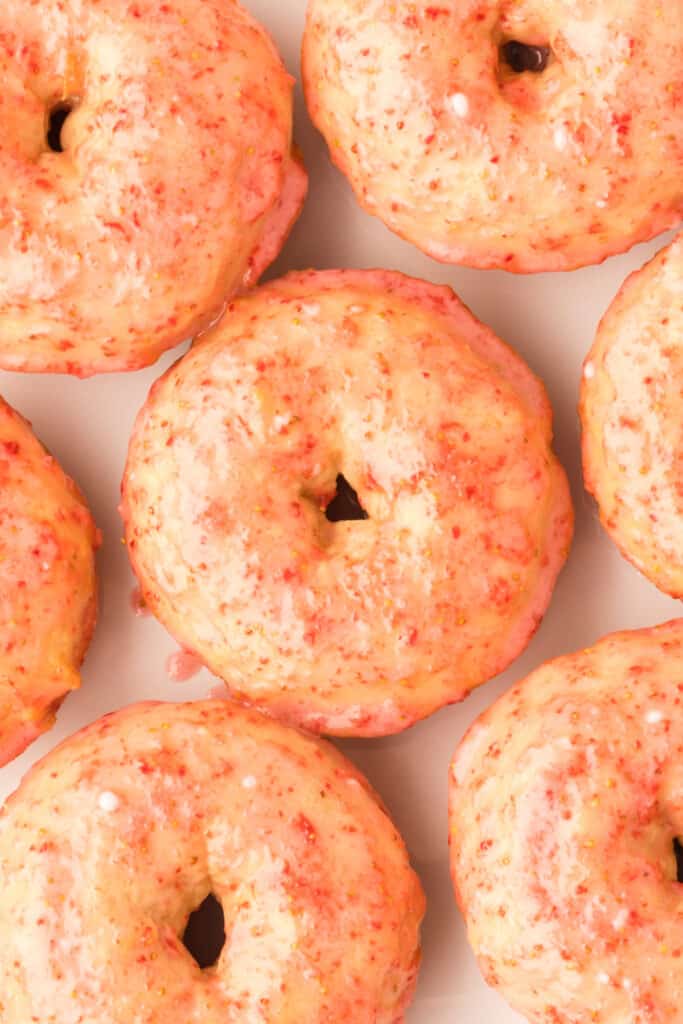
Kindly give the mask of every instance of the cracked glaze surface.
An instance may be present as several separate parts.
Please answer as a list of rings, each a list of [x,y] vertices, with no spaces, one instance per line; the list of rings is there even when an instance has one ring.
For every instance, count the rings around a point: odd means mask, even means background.
[[[78,489],[33,435],[29,425],[0,398],[0,766],[10,760],[53,724],[56,710],[67,693],[80,685],[79,669],[94,627],[96,612],[96,588],[94,552],[100,538]]]
[[[419,959],[419,927],[425,901],[399,836],[357,769],[330,746],[224,701],[199,703],[138,705],[102,719],[64,743],[33,768],[0,816],[0,871],[5,882],[0,893],[0,1015],[4,1024],[176,1024],[343,1024],[399,1024],[414,989]],[[180,941],[189,916],[211,891],[222,902],[227,940],[216,966],[202,972]]]
[[[676,597],[683,597],[683,495],[681,417],[683,386],[683,236],[678,239],[628,279],[601,323],[594,345],[584,365],[581,404],[585,485],[598,501],[602,521],[624,554],[658,587]]]
[[[386,272],[334,271],[294,274],[233,303],[221,324],[155,385],[134,429],[123,487],[123,513],[130,556],[148,606],[187,649],[198,655],[240,698],[311,729],[335,734],[376,735],[399,731],[498,673],[525,647],[546,608],[570,541],[573,518],[565,476],[551,450],[551,413],[543,387],[518,356],[469,313],[449,290]],[[356,491],[369,519],[331,523],[324,514],[341,472]]]
[[[311,115],[328,142],[333,160],[349,178],[363,207],[438,260],[524,272],[570,269],[597,262],[677,224],[683,217],[683,119],[683,9],[679,3],[653,4],[647,0],[455,0],[406,4],[383,0],[310,0],[304,48],[304,81]],[[542,74],[514,74],[499,54],[508,39],[550,48],[550,61]]]
[[[683,832],[683,619],[652,629],[610,635],[592,648],[546,663],[501,698],[471,728],[454,757],[450,786],[451,864],[457,896],[467,924],[469,938],[486,980],[533,1024],[680,1024],[683,1020],[683,888],[678,882],[673,840]]]
[[[291,81],[265,31],[233,0],[134,0],[4,0],[0,9],[0,112],[5,127],[0,145],[0,365],[3,369],[88,374],[137,369],[154,361],[163,351],[198,332],[219,314],[226,298],[256,279],[278,252],[300,208],[306,188],[306,174],[291,154]],[[49,111],[64,101],[75,107],[62,129],[63,153],[50,151],[46,138]]]

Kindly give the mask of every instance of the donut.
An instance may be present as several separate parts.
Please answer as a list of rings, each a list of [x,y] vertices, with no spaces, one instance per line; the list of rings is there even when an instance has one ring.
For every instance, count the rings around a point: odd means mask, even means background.
[[[0,961],[0,1011],[3,1024],[86,1024],[167,1024],[178,1021],[225,1024],[400,1024],[413,993],[419,962],[419,927],[425,900],[401,839],[362,775],[331,746],[224,701],[137,705],[101,719],[62,744],[32,769],[0,814],[0,924],[4,943]],[[199,950],[191,918],[210,901],[222,916],[212,941]]]
[[[233,302],[223,322],[155,384],[133,430],[123,484],[122,511],[129,554],[146,604],[183,646],[226,681],[235,697],[312,731],[340,735],[373,736],[398,732],[502,671],[526,645],[544,613],[571,540],[572,512],[566,479],[551,449],[551,411],[542,385],[521,360],[463,307],[451,290],[383,271],[328,271],[293,274]]]
[[[673,1024],[680,1020],[683,997],[683,936],[681,932],[682,831],[683,667],[683,619],[654,628],[613,634],[591,648],[546,663],[502,697],[472,727],[455,754],[450,779],[451,866],[458,901],[466,921],[469,938],[484,976],[531,1024]]]
[[[235,0],[10,0],[4,0],[0,8],[0,109],[4,121],[0,158],[0,368],[17,371],[60,372],[81,375],[138,369],[155,361],[166,350],[205,328],[219,315],[229,296],[254,282],[279,251],[303,203],[307,177],[291,145],[292,83],[268,35]]]
[[[79,670],[92,634],[96,616],[96,587],[94,552],[100,537],[79,490],[37,440],[28,424],[0,398],[0,647],[0,766],[6,764],[53,725],[56,712],[66,695],[80,685]]]
[[[595,342],[584,366],[581,399],[584,477],[587,489],[596,497],[602,522],[625,556],[659,588],[677,598],[683,598],[683,472],[680,459],[683,400],[683,236],[679,237],[650,263],[628,279],[600,325]]]
[[[649,0],[611,0],[511,3],[500,0],[446,0],[406,4],[369,0],[310,0],[303,49],[304,84],[311,117],[329,145],[332,160],[348,178],[362,206],[394,231],[439,261],[522,273],[567,270],[599,262],[679,223],[683,217],[683,118],[683,9],[678,2],[653,7]]]

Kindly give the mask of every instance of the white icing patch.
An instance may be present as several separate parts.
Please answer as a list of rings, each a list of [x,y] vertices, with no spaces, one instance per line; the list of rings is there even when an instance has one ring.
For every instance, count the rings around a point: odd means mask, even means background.
[[[598,982],[601,984],[606,985],[610,983],[610,976],[604,972],[600,972],[597,977]]]
[[[257,783],[257,779],[252,775],[248,775],[250,776],[245,776],[242,780],[242,787],[246,789],[252,789],[256,787]]]
[[[449,102],[452,110],[458,117],[463,118],[467,117],[469,110],[469,102],[467,96],[462,93],[455,93],[449,97]]]
[[[596,372],[594,364],[591,362],[587,362],[584,368],[584,377],[589,380],[594,378]]]
[[[425,540],[432,534],[440,530],[437,504],[433,493],[424,486],[414,493],[401,493],[397,498],[394,505],[394,523],[396,528],[408,530],[412,539]]]
[[[568,143],[568,137],[566,129],[561,126],[554,131],[553,140],[556,150],[562,151],[565,149]]]
[[[273,418],[272,424],[273,430],[277,433],[279,433],[293,421],[294,417],[293,413],[277,414]]]
[[[613,928],[618,931],[623,930],[628,920],[629,914],[628,910],[624,908],[619,911],[612,922]]]
[[[101,793],[98,799],[98,805],[100,809],[107,813],[111,813],[117,810],[120,805],[120,801],[117,795],[110,791],[106,791]]]
[[[645,721],[649,724],[656,724],[662,721],[663,715],[661,711],[656,709],[652,709],[646,713],[645,717]]]

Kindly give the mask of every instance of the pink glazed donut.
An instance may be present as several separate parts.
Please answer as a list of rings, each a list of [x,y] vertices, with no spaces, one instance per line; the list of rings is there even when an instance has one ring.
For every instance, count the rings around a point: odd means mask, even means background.
[[[446,0],[405,3],[382,0],[310,0],[303,52],[304,81],[310,113],[329,145],[332,158],[349,179],[361,204],[397,233],[441,261],[521,272],[565,270],[599,262],[683,220],[683,7],[679,1],[653,4],[650,0]]]
[[[466,310],[450,290],[383,271],[330,271],[293,274],[233,303],[223,321],[154,386],[134,429],[123,486],[123,513],[129,552],[147,605],[183,645],[226,681],[233,694],[291,722],[328,734],[370,736],[398,732],[499,673],[524,649],[544,613],[571,540],[572,512],[565,475],[551,449],[551,411],[542,385],[522,360]]]
[[[94,552],[100,538],[80,492],[33,435],[29,425],[0,398],[0,767],[22,752],[25,747],[53,725],[55,714],[67,693],[80,685],[79,669],[96,623],[96,586]]]
[[[292,83],[267,33],[233,0],[2,0],[0,7],[0,112],[3,124],[0,159],[0,368],[11,370],[72,373],[79,376],[140,368],[153,362],[162,352],[207,327],[234,293],[255,282],[268,263],[275,258],[303,202],[307,176],[291,153]]]
[[[450,785],[451,864],[456,891],[472,945],[485,978],[532,1024],[679,1024],[683,1019],[683,856],[683,619],[656,628],[610,635],[592,648],[548,662],[507,693],[473,725],[454,757]]]
[[[419,930],[425,899],[400,837],[362,775],[331,746],[224,701],[202,703],[138,705],[106,717],[69,739],[34,767],[0,814],[0,1018],[3,1024],[393,1024],[401,1024],[415,986],[420,957]],[[224,946],[206,944],[198,960],[188,934],[191,916],[212,894],[223,910]]]
[[[683,235],[627,281],[601,323],[592,349],[585,363],[581,397],[584,475],[587,489],[596,495],[603,523],[623,553],[659,588],[677,598],[683,598],[683,465],[681,460],[683,421]]]

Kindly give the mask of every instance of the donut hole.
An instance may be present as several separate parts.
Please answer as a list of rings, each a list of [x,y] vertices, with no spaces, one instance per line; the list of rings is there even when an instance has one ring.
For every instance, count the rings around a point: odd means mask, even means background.
[[[74,109],[74,104],[68,101],[57,103],[48,113],[47,124],[47,143],[50,150],[56,153],[62,153],[64,149],[62,138],[63,129],[66,121]]]
[[[357,493],[341,473],[336,478],[336,494],[325,509],[325,517],[331,522],[368,520],[369,516],[362,506]]]
[[[677,882],[683,884],[683,845],[677,836],[673,840],[673,848],[676,865],[676,878]]]
[[[550,61],[552,52],[549,46],[541,45],[530,45],[517,40],[509,40],[500,47],[501,61],[505,68],[516,74],[521,74],[527,72],[538,74],[546,70]]]
[[[219,958],[226,941],[224,912],[221,903],[213,893],[209,894],[191,914],[182,937],[182,943],[201,969],[206,969],[214,966]]]

